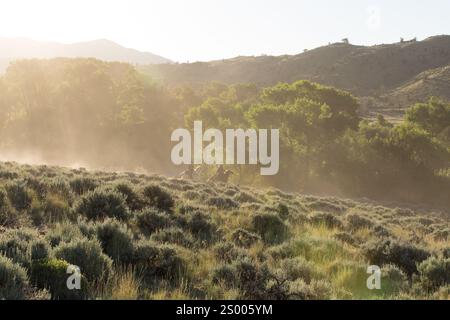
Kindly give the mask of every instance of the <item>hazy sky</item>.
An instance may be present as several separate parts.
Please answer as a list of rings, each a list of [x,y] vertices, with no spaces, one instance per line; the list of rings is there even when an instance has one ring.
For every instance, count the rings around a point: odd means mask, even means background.
[[[22,37],[68,43],[103,38],[112,40],[125,46],[155,53],[180,62],[227,58],[239,55],[282,54],[293,54],[348,37],[352,43],[359,44],[388,43],[398,41],[400,37],[422,39],[435,34],[450,34],[450,0],[445,0],[297,0],[0,0],[0,37]]]

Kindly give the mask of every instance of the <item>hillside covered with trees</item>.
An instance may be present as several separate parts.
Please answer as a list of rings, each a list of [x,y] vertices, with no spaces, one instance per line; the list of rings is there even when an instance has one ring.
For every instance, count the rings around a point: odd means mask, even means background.
[[[447,68],[450,64],[450,36],[443,35],[428,38],[422,41],[410,40],[402,40],[398,43],[369,46],[354,45],[346,42],[334,43],[294,55],[272,56],[245,56],[215,61],[175,64],[167,64],[139,66],[140,70],[155,79],[170,86],[191,85],[198,86],[213,81],[218,81],[229,84],[240,83],[254,83],[260,87],[272,86],[280,82],[290,83],[303,79],[331,86],[348,91],[365,102],[370,96],[369,103],[364,103],[364,113],[369,114],[380,113],[399,117],[411,103],[424,102],[433,94],[448,101],[449,77],[430,75],[426,90],[405,91],[405,86],[414,81],[417,77],[440,72],[435,68]]]
[[[205,128],[280,128],[280,173],[273,177],[260,177],[255,166],[230,166],[235,172],[233,183],[262,186],[273,186],[283,189],[317,194],[372,198],[377,199],[448,207],[449,174],[450,104],[436,99],[414,105],[407,111],[402,122],[394,125],[380,117],[375,121],[363,120],[358,113],[359,103],[350,93],[307,81],[284,83],[261,89],[253,84],[226,85],[214,82],[195,89],[187,86],[168,88],[156,83],[127,64],[102,62],[94,59],[56,59],[52,60],[24,60],[12,64],[0,81],[0,115],[1,152],[3,159],[11,159],[29,163],[44,163],[82,166],[112,170],[142,170],[174,175],[183,170],[170,162],[170,134],[174,128],[191,127],[194,120],[203,120]]]

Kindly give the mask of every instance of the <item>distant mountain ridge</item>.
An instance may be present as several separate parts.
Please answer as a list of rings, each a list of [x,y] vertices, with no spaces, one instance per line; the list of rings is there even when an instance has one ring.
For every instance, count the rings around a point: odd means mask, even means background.
[[[295,55],[274,56],[238,57],[232,59],[186,64],[165,64],[139,67],[142,71],[148,74],[153,78],[169,85],[199,84],[211,81],[218,81],[228,83],[240,83],[251,82],[263,86],[269,86],[281,82],[291,82],[302,79],[309,80],[332,86],[349,91],[359,97],[373,97],[380,98],[386,95],[393,96],[397,88],[403,90],[399,95],[405,92],[403,87],[422,73],[450,65],[450,36],[443,35],[428,38],[422,41],[411,40],[396,43],[370,46],[361,46],[344,43],[336,43],[314,49]],[[450,82],[448,77],[443,77],[438,86],[442,89],[429,91],[439,93],[445,89],[450,93]],[[396,97],[400,109],[406,106],[402,103],[410,100]],[[384,104],[380,99],[376,105]],[[430,86],[433,82],[429,81]]]
[[[139,51],[134,49],[126,48],[114,42],[103,39],[84,42],[80,42],[71,44],[65,44],[54,42],[44,42],[21,38],[4,38],[0,37],[0,72],[4,70],[11,61],[24,58],[32,58],[77,57],[91,57],[107,61],[115,61],[126,62],[132,64],[150,64],[171,63],[172,61],[152,53]]]

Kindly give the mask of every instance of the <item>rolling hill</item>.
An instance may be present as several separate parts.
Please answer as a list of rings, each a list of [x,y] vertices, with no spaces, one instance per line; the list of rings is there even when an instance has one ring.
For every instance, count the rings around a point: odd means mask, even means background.
[[[211,81],[218,81],[226,83],[240,83],[251,82],[263,86],[273,85],[279,82],[291,82],[301,79],[309,80],[347,90],[359,97],[372,97],[376,99],[374,105],[383,108],[387,108],[386,102],[390,102],[391,98],[398,102],[406,99],[408,95],[412,97],[410,90],[415,91],[413,99],[424,100],[429,94],[436,94],[448,98],[450,83],[448,77],[440,74],[449,72],[444,68],[450,64],[450,36],[443,35],[428,38],[422,41],[411,40],[392,44],[386,44],[371,46],[360,46],[344,43],[335,43],[294,55],[246,57],[237,57],[233,59],[185,64],[163,64],[139,67],[141,70],[156,79],[169,85],[198,85]],[[419,91],[415,90],[412,84],[427,76],[431,77]],[[406,106],[400,104],[400,109]]]

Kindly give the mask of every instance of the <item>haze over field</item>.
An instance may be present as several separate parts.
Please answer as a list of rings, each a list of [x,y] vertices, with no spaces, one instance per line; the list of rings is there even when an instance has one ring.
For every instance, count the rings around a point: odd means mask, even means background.
[[[0,6],[0,299],[281,299],[450,299],[450,32],[450,1],[324,0],[126,0],[6,0]],[[68,280],[70,269],[79,289],[73,291]]]

